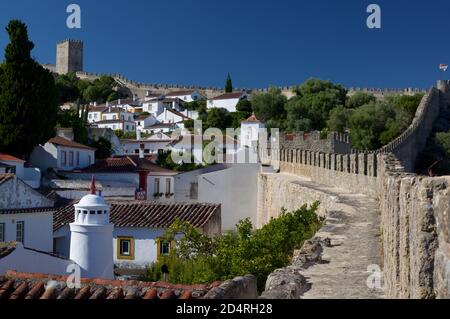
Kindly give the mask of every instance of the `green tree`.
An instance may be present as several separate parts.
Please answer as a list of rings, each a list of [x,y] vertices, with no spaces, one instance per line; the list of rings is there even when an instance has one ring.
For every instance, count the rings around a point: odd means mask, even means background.
[[[384,102],[372,102],[357,109],[353,112],[349,119],[350,138],[353,148],[361,150],[375,150],[383,146],[383,144],[380,139],[381,134],[387,130],[387,125],[390,120],[395,119],[396,113],[393,106]]]
[[[66,74],[57,76],[55,81],[56,87],[58,94],[58,103],[61,105],[67,102],[73,102],[80,98],[80,91],[78,85],[78,79],[75,73],[70,73]]]
[[[110,141],[103,137],[100,137],[98,140],[90,144],[90,146],[96,148],[95,157],[97,159],[105,159],[111,156],[112,152],[112,146]]]
[[[247,99],[243,99],[239,101],[236,107],[237,113],[238,111],[241,115],[241,117],[245,119],[250,117],[253,113],[253,109],[251,101],[250,101]]]
[[[55,134],[57,107],[57,92],[52,74],[46,70],[31,57],[31,52],[34,47],[33,43],[29,41],[27,28],[25,24],[17,20],[11,20],[6,29],[9,35],[10,41],[5,50],[5,59],[0,68],[0,151],[7,152],[17,156],[22,156],[30,153],[36,145],[44,143]]]
[[[355,109],[364,105],[372,102],[376,102],[376,99],[374,95],[368,93],[362,92],[358,92],[348,98],[346,105],[347,108]]]
[[[254,230],[250,219],[246,219],[239,222],[234,231],[227,232],[220,237],[210,238],[204,235],[197,229],[188,224],[177,221],[167,231],[161,239],[166,240],[178,239],[176,247],[171,256],[158,263],[151,266],[149,270],[149,280],[158,280],[162,277],[159,271],[162,262],[167,263],[170,270],[169,280],[174,283],[183,283],[188,284],[210,282],[216,280],[225,280],[248,274],[254,274],[257,278],[259,290],[263,289],[269,274],[276,269],[284,267],[288,265],[295,249],[301,248],[306,240],[310,239],[320,228],[323,224],[323,219],[316,214],[319,203],[315,203],[310,207],[304,206],[297,210],[289,213],[283,209],[279,217],[271,219],[268,224],[260,229]]]
[[[389,96],[386,98],[387,102],[391,104],[395,107],[399,109],[401,109],[408,113],[413,118],[419,105],[423,97],[423,94],[416,94],[412,96],[406,95],[399,95]]]
[[[287,99],[282,93],[279,88],[272,87],[266,92],[262,93],[258,93],[253,96],[252,101],[253,110],[258,119],[266,123],[268,127],[273,128],[284,128],[284,124],[286,117],[285,104],[286,106]]]
[[[208,114],[205,125],[205,129],[208,128],[217,128],[221,130],[227,130],[225,129],[231,127],[232,122],[232,118],[230,114],[226,109],[220,108],[212,108],[208,113]]]
[[[329,131],[338,132],[343,133],[348,127],[348,122],[352,112],[352,110],[347,109],[342,106],[338,106],[330,111],[329,119],[327,122],[327,124]]]
[[[294,89],[296,96],[286,104],[287,120],[288,129],[293,131],[300,130],[323,130],[326,126],[330,111],[336,107],[345,105],[347,91],[341,85],[336,85],[329,81],[324,81],[317,79],[311,79]]]
[[[225,86],[225,92],[228,93],[232,93],[233,91],[233,86],[231,77],[229,73],[228,73]]]
[[[88,133],[86,128],[82,119],[76,110],[63,110],[59,109],[57,115],[57,127],[66,128],[72,128],[74,133],[74,138],[76,142],[83,144],[87,144],[88,140]]]

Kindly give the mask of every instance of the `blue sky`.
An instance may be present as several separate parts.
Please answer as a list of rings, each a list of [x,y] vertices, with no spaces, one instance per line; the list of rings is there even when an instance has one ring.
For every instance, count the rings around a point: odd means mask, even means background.
[[[8,40],[4,29],[10,19],[17,18],[28,24],[30,36],[36,47],[32,53],[40,63],[54,63],[56,52],[56,42],[65,38],[83,39],[85,43],[85,70],[93,72],[121,73],[136,81],[212,86],[223,86],[227,73],[231,73],[235,86],[249,88],[298,84],[311,77],[317,77],[334,81],[349,87],[430,87],[438,79],[450,76],[438,69],[439,63],[450,63],[450,45],[448,27],[450,15],[450,2],[446,0],[413,1],[401,0],[344,0],[280,0],[272,1],[250,0],[85,0],[1,0],[0,5],[0,60]],[[82,11],[82,30],[71,30],[66,27],[66,6],[72,3],[80,4]],[[366,25],[366,8],[371,3],[380,4],[382,11],[382,30],[369,30]]]

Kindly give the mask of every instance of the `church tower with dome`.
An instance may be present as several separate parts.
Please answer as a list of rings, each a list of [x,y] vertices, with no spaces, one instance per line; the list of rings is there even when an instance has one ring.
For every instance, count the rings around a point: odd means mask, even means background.
[[[95,184],[95,177],[92,178],[90,189],[90,193],[82,198],[78,204],[74,205],[75,209],[75,216],[74,223],[70,224],[71,237],[70,248],[70,259],[77,263],[81,268],[81,278],[93,278],[114,279],[113,242],[113,230],[114,226],[110,222],[110,207],[106,202],[103,197],[97,194]]]

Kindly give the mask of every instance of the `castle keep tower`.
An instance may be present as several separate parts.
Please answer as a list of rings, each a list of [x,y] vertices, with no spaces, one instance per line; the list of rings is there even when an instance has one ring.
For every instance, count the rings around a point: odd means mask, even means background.
[[[59,74],[66,74],[70,72],[74,72],[83,71],[83,42],[80,40],[65,40],[57,44],[56,72]]]
[[[81,274],[82,278],[95,278],[114,279],[113,242],[113,230],[114,226],[109,222],[110,212],[110,206],[105,202],[104,198],[96,194],[95,181],[94,176],[92,179],[90,194],[83,197],[78,204],[74,205],[75,209],[75,222],[70,225],[71,236],[70,249],[70,259],[77,263],[81,268]]]

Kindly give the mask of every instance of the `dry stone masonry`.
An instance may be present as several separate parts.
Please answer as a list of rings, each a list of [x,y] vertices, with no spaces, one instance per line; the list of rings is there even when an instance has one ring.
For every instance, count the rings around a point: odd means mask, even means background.
[[[335,211],[340,202],[331,194],[338,189],[357,194],[365,194],[364,199],[354,200],[352,206],[362,208],[359,213],[363,216],[367,213],[361,203],[371,197],[378,202],[380,221],[378,227],[373,219],[371,228],[379,228],[382,247],[383,284],[385,297],[394,298],[450,298],[450,253],[449,222],[450,192],[449,187],[450,177],[434,178],[419,176],[413,173],[418,154],[423,148],[441,111],[450,108],[450,83],[446,81],[439,81],[437,87],[432,89],[425,95],[409,128],[400,136],[388,145],[375,152],[353,152],[349,154],[342,154],[295,148],[285,148],[259,151],[262,162],[271,165],[279,170],[281,174],[261,174],[259,179],[258,218],[260,226],[279,212],[281,205],[294,205],[311,202],[315,198],[324,202],[320,214],[325,214],[329,217],[331,212]],[[317,284],[316,291],[322,291],[325,297],[339,297],[339,292],[333,290],[332,277]],[[334,266],[339,267],[346,262],[359,264],[354,255],[348,254],[347,259],[335,262]],[[341,227],[365,224],[355,218],[348,220]],[[302,182],[292,182],[293,175],[307,181],[301,186]],[[373,238],[367,244],[374,245],[373,233],[359,239]],[[352,232],[368,232],[368,229],[355,227]],[[361,288],[359,297],[366,297],[367,289]],[[359,293],[356,289],[350,297],[357,298]],[[351,240],[351,232],[344,233],[344,237]],[[333,265],[333,253],[330,249],[330,265]],[[373,214],[368,214],[367,218],[373,218]],[[335,259],[340,259],[339,255],[334,255]],[[308,298],[308,291],[303,297]],[[295,276],[299,277],[297,268]],[[279,269],[278,273],[286,273]],[[305,277],[305,271],[300,274]],[[354,280],[359,280],[355,274]]]

